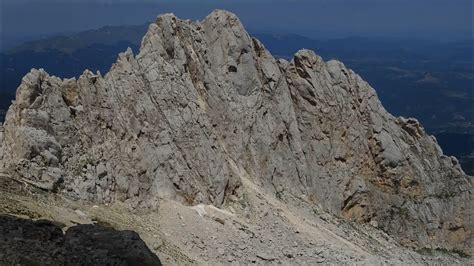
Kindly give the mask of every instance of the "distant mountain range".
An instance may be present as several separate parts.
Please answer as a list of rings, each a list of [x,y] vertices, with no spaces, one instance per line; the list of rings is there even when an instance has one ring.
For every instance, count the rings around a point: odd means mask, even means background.
[[[337,59],[343,62],[370,83],[376,90],[385,107],[395,115],[418,118],[430,133],[436,135],[446,153],[457,156],[468,173],[474,174],[474,107],[473,40],[445,43],[408,39],[363,38],[357,37],[328,40],[317,40],[294,34],[283,34],[255,32],[251,34],[262,41],[275,56],[288,59],[298,50],[302,48],[312,49],[326,60]],[[0,77],[0,122],[13,97],[15,91],[23,76],[33,67],[46,69],[50,74],[63,77],[79,76],[86,69],[105,73],[116,59],[116,55],[128,47],[137,53],[142,37],[148,29],[148,24],[133,26],[110,26],[69,35],[52,37],[24,43],[0,55],[1,62]]]
[[[142,37],[146,33],[148,24],[144,25],[126,26],[108,26],[95,30],[89,30],[75,34],[50,37],[24,43],[11,49],[4,53],[0,53],[0,121],[3,121],[5,112],[14,97],[14,93],[22,78],[31,68],[43,68],[53,75],[64,77],[77,77],[86,69],[97,71],[104,73],[108,71],[112,63],[116,60],[117,54],[131,47],[134,51],[138,50]]]
[[[149,23],[141,25],[121,26],[106,26],[99,29],[89,30],[70,35],[56,36],[33,41],[26,42],[11,49],[6,54],[16,54],[29,51],[42,52],[52,50],[59,51],[66,54],[71,54],[79,50],[87,49],[88,47],[99,44],[103,45],[112,46],[122,43],[122,44],[128,42],[134,44],[139,44],[144,34],[146,33]]]

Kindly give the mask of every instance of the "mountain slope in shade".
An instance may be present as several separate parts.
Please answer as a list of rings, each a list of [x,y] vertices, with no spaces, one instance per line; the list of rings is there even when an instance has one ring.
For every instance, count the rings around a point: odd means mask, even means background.
[[[297,198],[310,206],[320,206],[334,214],[362,223],[369,223],[385,231],[404,245],[416,248],[439,248],[472,254],[472,179],[464,173],[455,158],[444,155],[433,137],[427,135],[417,120],[391,116],[383,107],[374,90],[356,74],[338,61],[325,62],[311,50],[299,50],[291,61],[276,60],[259,41],[249,36],[236,16],[224,11],[215,11],[200,22],[183,21],[170,14],[161,16],[150,26],[141,44],[140,52],[135,56],[131,49],[123,53],[105,76],[87,71],[77,79],[62,79],[49,75],[43,70],[33,70],[23,78],[0,134],[0,167],[7,175],[46,190],[55,191],[76,199],[101,203],[122,202],[135,209],[159,208],[161,199],[180,202],[187,205],[210,204],[232,210],[243,217],[256,203],[245,194],[249,186],[264,195],[277,198],[275,205]]]
[[[39,52],[49,50],[56,50],[68,54],[72,53],[76,51],[96,44],[109,45],[114,45],[120,42],[126,42],[134,44],[137,44],[142,37],[146,32],[147,28],[147,24],[142,25],[107,26],[97,29],[89,30],[69,35],[61,35],[33,41],[29,41],[15,47],[7,51],[7,54],[15,54],[20,52],[29,51]]]

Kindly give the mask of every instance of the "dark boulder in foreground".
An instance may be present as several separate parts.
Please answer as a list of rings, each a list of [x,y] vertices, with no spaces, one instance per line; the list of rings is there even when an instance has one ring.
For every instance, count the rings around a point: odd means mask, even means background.
[[[47,220],[41,220],[37,221],[2,215],[0,219],[0,265],[161,265],[159,258],[151,252],[137,233],[130,231],[121,231],[97,225],[80,225],[69,228],[64,235],[59,226]]]

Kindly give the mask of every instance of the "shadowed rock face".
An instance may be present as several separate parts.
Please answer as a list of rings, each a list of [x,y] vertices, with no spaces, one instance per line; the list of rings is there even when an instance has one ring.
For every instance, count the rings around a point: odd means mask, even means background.
[[[48,190],[58,191],[77,198],[99,202],[124,201],[136,208],[154,207],[160,198],[173,199],[187,204],[212,203],[219,206],[229,200],[243,198],[240,188],[242,180],[249,179],[270,194],[290,194],[323,206],[334,213],[362,222],[372,222],[391,234],[407,245],[459,249],[472,254],[472,178],[465,175],[455,158],[445,156],[433,137],[427,135],[416,119],[395,118],[385,111],[372,87],[338,61],[325,62],[311,50],[300,50],[290,62],[275,59],[259,41],[249,36],[236,16],[225,11],[215,11],[200,22],[183,21],[169,14],[158,17],[143,39],[140,51],[135,57],[131,50],[123,53],[105,76],[87,71],[77,80],[52,77],[43,70],[33,70],[25,76],[0,132],[0,166],[10,175]]]
[[[96,225],[80,225],[69,228],[64,235],[60,227],[45,220],[34,221],[1,215],[0,220],[0,264],[5,265],[161,265],[160,260],[149,250],[145,244],[135,232],[127,231],[120,231]]]

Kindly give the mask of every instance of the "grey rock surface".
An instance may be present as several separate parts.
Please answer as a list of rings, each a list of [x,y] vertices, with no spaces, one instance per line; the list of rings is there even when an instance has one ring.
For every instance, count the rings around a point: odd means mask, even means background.
[[[473,218],[472,177],[465,175],[456,159],[444,155],[433,137],[427,135],[417,120],[393,117],[383,108],[373,88],[359,76],[338,61],[325,62],[311,50],[298,51],[290,62],[275,59],[259,41],[250,37],[236,16],[228,12],[217,10],[200,22],[183,21],[171,14],[159,16],[143,39],[139,53],[135,56],[130,49],[121,54],[105,76],[87,71],[78,79],[61,79],[35,69],[25,76],[0,132],[0,170],[14,177],[47,190],[58,191],[77,199],[105,203],[124,200],[131,208],[155,208],[163,197],[190,205],[202,203],[221,206],[234,201],[245,201],[241,188],[243,179],[250,180],[270,195],[292,195],[320,205],[335,214],[360,222],[375,224],[407,246],[450,249],[473,254]]]

